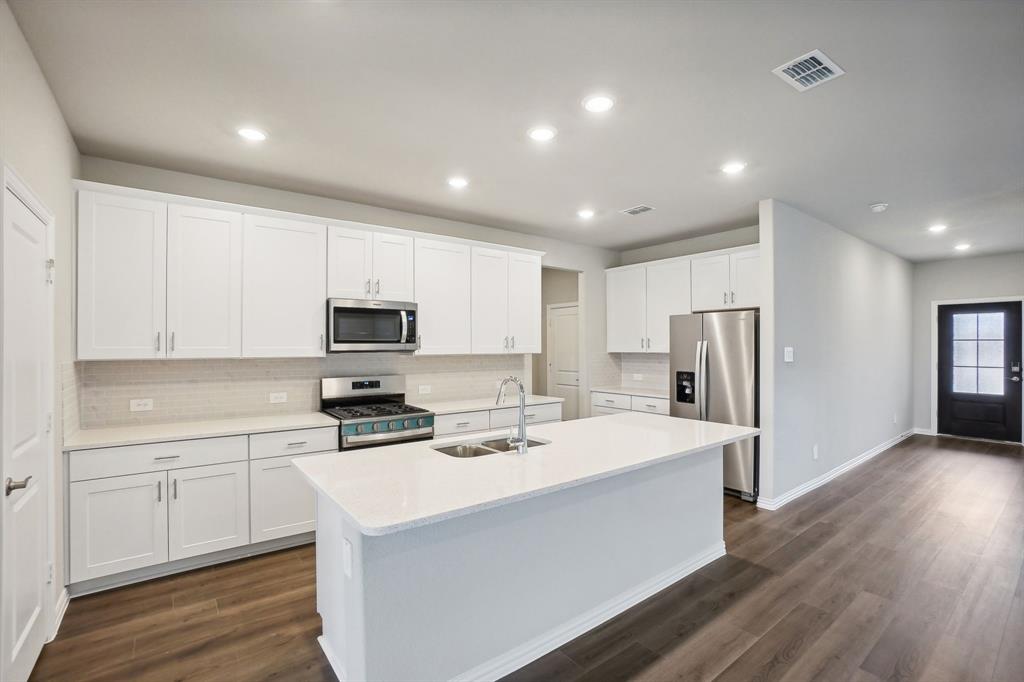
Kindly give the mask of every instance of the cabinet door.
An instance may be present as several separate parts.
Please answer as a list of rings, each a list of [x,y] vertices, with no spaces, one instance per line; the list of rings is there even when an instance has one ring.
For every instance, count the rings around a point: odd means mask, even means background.
[[[178,469],[168,472],[169,483],[168,536],[169,559],[176,560],[249,544],[249,462],[242,461],[224,464]]]
[[[646,351],[656,353],[669,353],[669,317],[678,314],[687,314],[691,313],[690,280],[690,261],[686,259],[647,264],[646,269]]]
[[[729,296],[730,256],[724,255],[692,259],[691,266],[691,311],[718,310],[730,307]]]
[[[472,353],[477,354],[495,354],[509,352],[508,314],[509,278],[509,252],[481,247],[472,247],[471,252],[472,263],[471,268]]]
[[[412,237],[385,233],[373,233],[373,297],[378,300],[395,301],[414,301],[414,245]]]
[[[168,492],[166,471],[75,482],[69,485],[69,526],[70,580],[77,582],[161,563],[168,561],[168,541],[167,508]]]
[[[730,276],[731,288],[730,299],[731,307],[740,308],[751,308],[760,306],[760,266],[759,249],[730,254]]]
[[[372,269],[373,233],[362,229],[337,225],[332,225],[327,228],[328,240],[328,259],[327,298],[372,299]]]
[[[250,461],[251,539],[254,543],[288,536],[315,530],[315,497],[313,489],[292,464],[292,456]]]
[[[508,330],[510,337],[510,351],[516,353],[541,353],[541,258],[538,256],[513,252],[509,254],[509,269]]]
[[[79,359],[129,359],[166,357],[166,248],[167,204],[162,202],[82,191],[79,195],[78,218],[78,322],[77,343]]]
[[[467,354],[472,351],[471,284],[471,262],[470,247],[464,244],[416,238],[415,243],[415,288],[418,311],[416,324],[421,343],[419,354]]]
[[[607,317],[606,324],[607,352],[642,352],[646,349],[645,314],[645,273],[642,265],[606,270],[606,303]]]
[[[168,206],[167,249],[167,356],[179,358],[206,358],[237,357],[241,356],[242,282],[242,218],[241,213],[173,204]]]
[[[246,215],[244,219],[243,280],[243,357],[307,357],[324,355],[326,311],[326,252],[325,225],[252,215]]]

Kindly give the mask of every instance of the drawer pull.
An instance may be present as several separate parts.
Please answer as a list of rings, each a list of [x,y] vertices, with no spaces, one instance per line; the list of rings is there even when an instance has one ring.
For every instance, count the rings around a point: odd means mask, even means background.
[[[301,441],[297,442],[293,442],[287,443],[287,447],[296,447],[303,446],[308,444],[308,441]]]
[[[173,499],[177,500],[178,498],[178,483],[177,479],[173,479]]]
[[[656,409],[657,407],[656,405],[652,404],[645,404],[645,406],[652,409]]]
[[[525,417],[528,419],[533,418],[537,415],[535,414],[526,414]]]
[[[288,464],[264,468],[263,471],[268,471],[291,468],[291,463]]]
[[[612,399],[605,399],[606,404],[607,403],[612,403],[612,405],[615,401]]]
[[[154,457],[154,461],[167,461],[179,459],[181,455],[171,455],[169,456],[162,456]]]
[[[158,503],[162,502],[162,481],[158,481],[157,484],[157,501]]]
[[[471,422],[467,421],[463,421],[465,422],[460,422],[456,423],[457,428],[458,427],[462,427],[469,426]]]

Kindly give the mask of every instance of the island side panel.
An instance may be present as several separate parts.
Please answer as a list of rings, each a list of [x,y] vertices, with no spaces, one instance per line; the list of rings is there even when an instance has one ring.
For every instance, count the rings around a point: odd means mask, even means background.
[[[361,656],[367,680],[497,679],[619,613],[725,553],[723,535],[722,449],[715,448],[668,462],[515,503],[384,536],[364,536],[356,563],[362,564],[365,648]]]

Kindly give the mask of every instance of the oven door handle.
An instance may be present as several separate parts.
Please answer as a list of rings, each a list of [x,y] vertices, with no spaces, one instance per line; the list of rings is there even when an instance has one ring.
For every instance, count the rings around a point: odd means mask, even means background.
[[[433,435],[433,426],[392,432],[352,435],[343,436],[344,444],[357,444],[377,442],[387,440],[393,440],[398,441],[417,436],[429,436]]]
[[[400,311],[401,321],[401,343],[409,343],[408,336],[408,311],[404,310]]]

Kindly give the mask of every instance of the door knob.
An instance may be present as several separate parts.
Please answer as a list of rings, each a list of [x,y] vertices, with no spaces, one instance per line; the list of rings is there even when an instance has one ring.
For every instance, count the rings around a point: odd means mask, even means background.
[[[1018,376],[1015,376],[1010,378],[1010,380],[1014,382],[1020,382],[1021,380],[1022,379]]]
[[[32,477],[31,475],[20,481],[15,481],[10,477],[7,478],[5,482],[5,496],[9,496],[16,490],[28,488],[27,487]]]

